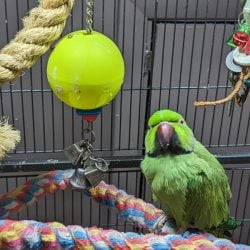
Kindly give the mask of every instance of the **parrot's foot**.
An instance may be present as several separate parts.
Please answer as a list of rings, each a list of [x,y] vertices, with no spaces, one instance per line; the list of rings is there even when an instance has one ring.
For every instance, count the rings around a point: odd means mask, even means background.
[[[168,218],[167,217],[165,214],[161,214],[155,223],[153,227],[153,229],[152,227],[154,233],[159,233],[163,227]]]
[[[195,226],[189,225],[191,226],[185,227],[180,227],[179,226],[178,231],[177,233],[182,235],[183,234],[187,232],[187,231],[191,233],[195,233],[202,232],[203,230],[198,228]]]
[[[155,223],[152,229],[153,233],[162,235],[175,234],[177,233],[177,227],[174,219],[170,218],[166,215],[165,214],[161,214]]]

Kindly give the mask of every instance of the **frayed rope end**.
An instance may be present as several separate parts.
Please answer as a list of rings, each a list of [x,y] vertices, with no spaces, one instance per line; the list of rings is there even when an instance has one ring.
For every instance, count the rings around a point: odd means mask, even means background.
[[[21,140],[20,131],[13,128],[13,126],[8,123],[8,118],[4,118],[0,119],[0,160],[2,160],[6,155],[6,153],[14,149],[15,149],[16,146],[20,141]]]

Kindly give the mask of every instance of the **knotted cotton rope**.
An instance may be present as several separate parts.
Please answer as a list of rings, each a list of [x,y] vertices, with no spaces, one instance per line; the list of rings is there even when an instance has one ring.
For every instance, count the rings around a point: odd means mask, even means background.
[[[35,221],[20,221],[0,220],[0,245],[1,249],[15,250],[20,249],[35,250],[33,249],[50,250],[57,250],[61,249],[70,250],[127,250],[137,250],[141,249],[146,250],[168,250],[172,249],[177,250],[249,250],[250,246],[240,244],[236,244],[226,239],[217,238],[210,234],[200,232],[194,233],[187,231],[181,235],[179,234],[175,235],[171,234],[167,235],[145,234],[146,235],[130,232],[125,233],[110,229],[103,230],[105,229],[95,227],[85,228],[75,225],[66,226],[57,222],[44,223]]]
[[[53,193],[59,190],[64,190],[70,188],[70,179],[74,172],[71,168],[67,170],[61,170],[53,171],[40,175],[33,179],[28,181],[15,189],[1,196],[0,197],[0,219],[7,218],[13,213],[17,212],[28,206],[30,206],[43,196]],[[126,193],[125,191],[117,189],[115,186],[100,182],[100,184],[93,188],[88,192],[83,192],[96,201],[102,204],[117,208],[120,216],[136,224],[140,227],[154,232],[154,227],[158,220],[164,212],[151,204]],[[160,232],[164,234],[169,233],[174,233],[178,230],[172,219],[168,218],[165,223]]]
[[[23,19],[23,29],[17,33],[16,37],[8,44],[0,50],[0,84],[7,81],[11,81],[22,75],[25,70],[33,66],[41,55],[43,55],[50,47],[52,43],[60,36],[64,29],[66,22],[66,20],[69,15],[74,3],[74,0],[40,0],[39,6],[31,10],[28,16]]]

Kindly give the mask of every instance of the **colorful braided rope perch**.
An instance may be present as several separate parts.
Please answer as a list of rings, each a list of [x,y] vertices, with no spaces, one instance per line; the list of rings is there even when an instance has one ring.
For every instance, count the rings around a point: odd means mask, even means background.
[[[22,221],[0,220],[0,249],[90,249],[106,250],[111,249],[123,250],[132,249],[171,249],[188,250],[190,249],[211,250],[215,249],[232,250],[250,249],[250,246],[235,244],[228,240],[224,239],[219,239],[210,234],[200,232],[194,233],[187,231],[181,235],[175,234],[176,228],[173,222],[169,219],[164,226],[161,232],[162,235],[157,235],[152,233],[144,235],[130,232],[125,233],[110,229],[106,230],[94,227],[88,228],[84,228],[80,226],[65,226],[56,222],[44,223],[33,221]],[[39,176],[8,193],[0,197],[0,218],[8,217],[11,213],[19,211],[24,207],[30,205],[42,196],[48,193],[53,193],[58,190],[63,190],[70,187],[69,180],[73,173],[73,169],[63,171],[53,171]],[[152,231],[157,219],[162,215],[163,211],[154,207],[153,205],[136,198],[119,189],[112,185],[107,185],[102,181],[98,186],[90,190],[89,196],[100,203],[117,208],[121,216],[131,221],[141,227]]]

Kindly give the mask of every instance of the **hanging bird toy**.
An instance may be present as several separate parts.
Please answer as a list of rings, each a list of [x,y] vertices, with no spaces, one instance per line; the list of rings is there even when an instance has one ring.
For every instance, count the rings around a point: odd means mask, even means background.
[[[247,97],[249,91],[250,85],[250,0],[247,0],[245,4],[243,10],[244,18],[241,22],[239,17],[238,27],[235,32],[229,39],[226,43],[235,49],[229,53],[226,58],[226,65],[229,70],[229,79],[232,84],[233,90],[228,96],[220,100],[212,101],[198,101],[194,102],[194,106],[198,107],[201,106],[213,106],[231,101],[235,98],[235,102],[240,106],[243,105]]]
[[[121,53],[115,44],[107,37],[100,33],[93,31],[92,27],[93,19],[93,0],[87,0],[87,30],[81,30],[73,32],[65,36],[56,46],[49,58],[47,68],[47,74],[49,83],[55,95],[62,101],[68,105],[81,111],[88,110],[86,111],[94,110],[103,106],[112,100],[118,92],[122,84],[124,76],[124,62]]]
[[[116,95],[120,89],[124,78],[124,62],[121,54],[114,42],[104,35],[93,30],[93,14],[94,0],[86,0],[87,10],[87,16],[86,21],[87,25],[87,29],[73,32],[65,36],[56,46],[49,58],[47,68],[47,76],[51,89],[58,98],[69,106],[75,108],[78,115],[82,116],[83,120],[87,121],[87,128],[82,132],[91,133],[91,140],[86,138],[72,145],[65,149],[65,153],[75,167],[80,163],[83,168],[78,168],[71,180],[72,186],[78,189],[96,186],[103,178],[104,174],[108,169],[108,163],[103,159],[94,157],[92,144],[95,138],[95,135],[91,128],[91,124],[102,111],[102,107],[111,101]]]

